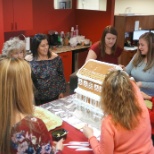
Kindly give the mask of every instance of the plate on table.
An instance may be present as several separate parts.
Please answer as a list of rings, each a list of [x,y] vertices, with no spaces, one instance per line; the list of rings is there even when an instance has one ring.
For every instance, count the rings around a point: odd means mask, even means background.
[[[48,130],[48,131],[53,129],[62,125],[63,120],[59,117],[47,110],[41,107],[35,107],[34,112],[34,116],[41,119],[45,124]]]

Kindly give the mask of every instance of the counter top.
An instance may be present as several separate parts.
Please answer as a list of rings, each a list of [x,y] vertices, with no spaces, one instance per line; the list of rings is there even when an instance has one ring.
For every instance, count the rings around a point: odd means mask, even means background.
[[[56,53],[59,53],[71,51],[83,49],[87,49],[91,46],[89,44],[88,46],[82,45],[78,45],[74,47],[68,46],[57,47],[53,49],[50,50]]]
[[[137,46],[129,47],[124,46],[124,50],[127,51],[136,51],[138,47]]]

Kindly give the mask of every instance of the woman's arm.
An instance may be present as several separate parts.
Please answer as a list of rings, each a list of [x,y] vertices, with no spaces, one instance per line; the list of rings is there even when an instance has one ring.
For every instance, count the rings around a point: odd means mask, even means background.
[[[154,92],[154,82],[148,82],[140,81],[140,88],[142,88],[153,89]]]
[[[93,134],[93,130],[87,126],[84,127],[83,130],[84,135],[88,138],[91,146],[95,154],[113,154],[114,152],[114,133],[112,128],[111,123],[109,120],[109,118],[104,118],[102,122],[101,132],[100,143],[97,139]]]
[[[59,96],[60,98],[64,96],[63,95],[62,93],[66,92],[66,83],[64,75],[63,65],[61,57],[59,57],[58,60],[58,64],[57,71],[58,75],[57,78],[57,82],[59,82]]]
[[[130,75],[131,74],[131,70],[132,70],[134,66],[133,65],[133,61],[136,54],[135,54],[131,60],[126,67],[123,68],[124,72],[125,71]]]
[[[91,49],[90,49],[86,58],[85,62],[89,60],[90,59],[96,59],[97,57],[96,53]]]

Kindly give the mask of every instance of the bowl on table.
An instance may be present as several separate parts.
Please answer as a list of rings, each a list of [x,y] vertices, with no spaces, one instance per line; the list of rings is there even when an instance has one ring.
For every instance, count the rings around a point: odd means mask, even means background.
[[[66,131],[66,130],[62,128],[63,129],[59,129],[52,132],[52,137],[53,141],[58,141],[63,138],[65,140],[67,137],[68,131]]]

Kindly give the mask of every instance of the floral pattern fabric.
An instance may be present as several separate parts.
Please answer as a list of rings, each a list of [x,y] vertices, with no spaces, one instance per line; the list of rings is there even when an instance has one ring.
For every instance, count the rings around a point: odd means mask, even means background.
[[[57,57],[51,60],[46,60],[36,61],[34,60],[30,62],[31,67],[32,71],[32,76],[33,82],[35,86],[36,90],[35,97],[39,100],[43,101],[44,100],[51,100],[56,97],[61,93],[64,93],[66,90],[66,84],[63,71],[63,66],[62,62],[61,57],[57,56]]]
[[[48,131],[45,125],[42,120],[35,117],[33,117],[27,116],[18,123],[12,128],[11,135],[11,154],[52,154],[54,153],[52,149],[52,143],[51,145],[52,140],[51,135]],[[57,154],[61,154],[61,151],[57,152],[55,153]]]

